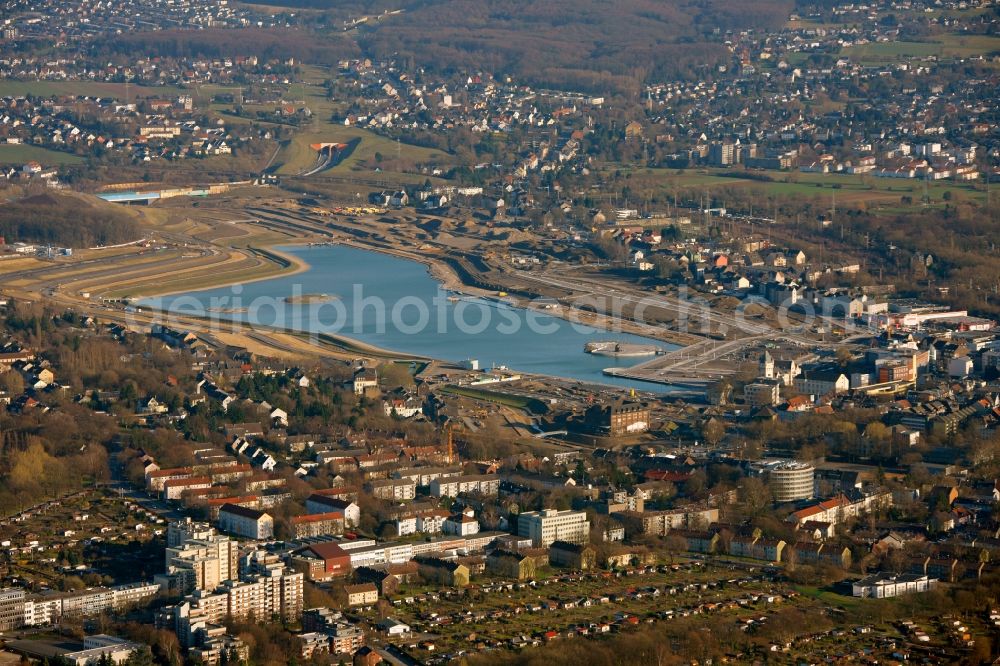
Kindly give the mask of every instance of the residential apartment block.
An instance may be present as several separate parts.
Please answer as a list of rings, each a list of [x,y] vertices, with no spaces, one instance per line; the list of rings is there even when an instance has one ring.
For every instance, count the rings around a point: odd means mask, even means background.
[[[476,493],[484,495],[498,495],[500,480],[497,475],[464,475],[437,479],[431,481],[430,488],[431,495],[437,497],[456,497],[461,493]]]
[[[169,524],[167,531],[167,547],[165,551],[165,574],[156,576],[155,580],[163,586],[166,591],[187,594],[197,590],[213,590],[225,580],[237,577],[237,542],[224,535],[219,535],[208,523],[198,523],[187,520]]]
[[[414,499],[416,495],[416,483],[409,479],[378,479],[370,481],[366,484],[368,492],[373,496],[377,498],[392,501],[402,501]]]
[[[338,535],[344,532],[345,527],[343,514],[339,512],[326,513],[300,516],[295,516],[290,520],[294,538],[299,539],[319,536]]]
[[[219,525],[222,530],[250,539],[261,540],[273,538],[274,532],[273,518],[267,513],[238,505],[226,504],[219,510]]]
[[[530,538],[534,547],[547,546],[558,540],[574,543],[585,543],[589,538],[590,524],[585,511],[580,511],[547,509],[542,511],[526,512],[519,514],[517,522],[517,532],[519,536]]]

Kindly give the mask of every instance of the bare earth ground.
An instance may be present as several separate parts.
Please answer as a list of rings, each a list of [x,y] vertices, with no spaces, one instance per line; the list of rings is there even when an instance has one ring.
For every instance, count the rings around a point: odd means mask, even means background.
[[[138,246],[86,252],[59,262],[15,259],[18,270],[7,272],[4,287],[31,297],[45,296],[104,320],[121,321],[140,331],[154,322],[151,313],[126,312],[123,304],[103,303],[99,300],[170,294],[290,275],[310,269],[304,261],[272,249],[276,245],[316,242],[335,242],[392,254],[426,264],[431,275],[449,290],[479,297],[497,297],[497,291],[465,284],[444,256],[492,257],[506,252],[507,243],[496,237],[496,232],[466,220],[399,212],[361,218],[319,214],[298,205],[297,199],[286,198],[277,189],[257,189],[199,202],[197,209],[189,201],[177,200],[135,211],[150,247]],[[352,359],[362,356],[390,358],[397,355],[346,339],[331,337],[315,342],[279,331],[241,326],[220,333],[207,330],[207,323],[187,318],[183,323],[197,333],[208,334],[220,344],[236,344],[261,354],[292,358],[300,356]],[[613,321],[602,313],[578,312],[578,320],[605,329]],[[649,329],[619,321],[622,330],[650,335]],[[504,277],[491,269],[490,280]]]

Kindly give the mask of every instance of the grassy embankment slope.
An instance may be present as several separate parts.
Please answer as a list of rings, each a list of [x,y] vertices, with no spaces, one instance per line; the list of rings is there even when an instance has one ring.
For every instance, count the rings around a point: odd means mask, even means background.
[[[328,99],[322,83],[327,74],[317,67],[303,67],[305,83],[293,85],[293,92],[300,96],[312,113],[311,119],[284,144],[275,161],[277,174],[294,175],[310,169],[317,163],[317,152],[310,147],[314,143],[357,143],[350,154],[337,165],[317,175],[345,176],[351,174],[402,182],[422,182],[424,176],[408,171],[408,167],[416,163],[448,164],[450,156],[440,151],[393,141],[363,128],[345,126],[333,121],[345,111],[342,105]],[[373,169],[377,154],[381,154],[382,160],[378,165],[379,173]]]
[[[46,166],[59,166],[80,164],[85,161],[82,157],[69,153],[47,149],[39,146],[24,144],[0,144],[0,165],[20,165],[34,160]]]

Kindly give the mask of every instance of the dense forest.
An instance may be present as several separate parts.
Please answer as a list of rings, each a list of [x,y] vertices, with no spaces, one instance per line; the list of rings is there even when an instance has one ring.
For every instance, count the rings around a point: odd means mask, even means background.
[[[729,53],[720,43],[707,40],[712,30],[780,25],[787,17],[792,3],[781,0],[765,0],[747,4],[708,0],[624,0],[613,3],[565,0],[514,2],[507,0],[444,0],[419,4],[398,18],[382,21],[362,30],[359,40],[365,51],[380,58],[396,53],[411,59],[414,64],[433,69],[462,69],[510,75],[540,85],[562,86],[599,93],[636,94],[644,81],[692,73],[727,60]]]
[[[268,60],[272,59],[285,60],[290,58],[311,63],[335,64],[338,59],[358,57],[360,52],[356,43],[343,33],[336,32],[328,35],[293,29],[251,29],[169,30],[118,35],[95,44],[95,54],[134,56],[138,54],[156,53],[165,57],[194,57],[219,58],[236,53]]]
[[[27,197],[0,206],[0,234],[9,242],[20,241],[78,248],[117,244],[137,240],[140,236],[139,227],[128,212],[108,205],[101,206],[90,204],[78,197],[46,193]]]
[[[338,27],[343,20],[381,14],[387,9],[403,8],[404,13],[364,23],[354,32],[333,34],[353,37],[366,55],[377,58],[401,57],[410,65],[441,71],[480,72],[510,76],[537,85],[569,88],[601,94],[638,95],[644,82],[694,74],[726,61],[731,55],[713,32],[781,26],[795,6],[792,0],[756,0],[744,4],[723,0],[622,0],[612,3],[589,0],[557,0],[517,2],[510,0],[402,0],[395,6],[358,2],[346,5],[328,0],[277,0],[266,4],[325,11],[320,15]]]

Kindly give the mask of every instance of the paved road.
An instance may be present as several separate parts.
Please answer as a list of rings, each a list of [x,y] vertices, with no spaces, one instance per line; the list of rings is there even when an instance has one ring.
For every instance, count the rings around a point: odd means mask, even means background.
[[[769,325],[753,322],[736,315],[713,310],[705,303],[658,295],[648,294],[637,295],[608,286],[600,280],[585,278],[568,279],[555,276],[550,273],[539,275],[523,271],[514,271],[519,277],[539,284],[554,285],[582,295],[602,297],[635,307],[647,308],[656,307],[674,313],[679,321],[692,323],[703,327],[707,324],[713,332],[725,334],[731,331],[737,331],[747,335],[773,334],[778,331]]]
[[[809,348],[832,347],[842,343],[824,343],[794,332],[784,331],[765,323],[751,321],[734,313],[712,310],[705,304],[675,297],[647,294],[636,294],[592,278],[568,278],[547,273],[539,274],[523,271],[514,271],[519,277],[538,284],[553,285],[574,293],[589,297],[603,297],[610,302],[644,308],[657,307],[676,314],[679,320],[685,320],[721,333],[740,334],[739,338],[727,341],[707,339],[690,346],[670,352],[629,368],[615,369],[616,376],[656,381],[671,381],[694,380],[700,377],[716,378],[728,373],[729,368],[707,368],[703,366],[737,350],[767,341],[782,341]],[[825,323],[830,325],[836,322],[820,318]]]
[[[265,165],[262,167],[261,172],[264,173],[270,168],[277,157],[282,147],[282,142],[276,142],[275,150],[273,151]]]
[[[112,482],[109,486],[118,491],[121,496],[129,499],[160,518],[170,521],[176,521],[184,518],[184,514],[168,502],[158,499],[149,497],[144,491],[134,488],[124,477],[124,468],[116,459],[112,459],[109,464]]]

